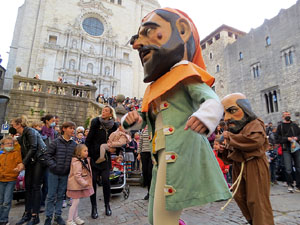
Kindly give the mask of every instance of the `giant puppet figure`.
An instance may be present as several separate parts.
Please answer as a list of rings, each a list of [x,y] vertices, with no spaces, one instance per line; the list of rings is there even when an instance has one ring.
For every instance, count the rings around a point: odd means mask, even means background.
[[[225,139],[225,148],[219,155],[225,163],[232,163],[233,167],[232,173],[234,183],[236,180],[238,185],[234,188],[234,198],[243,214],[250,224],[259,225],[273,225],[274,223],[271,204],[269,199],[270,193],[270,185],[269,164],[265,153],[267,150],[269,145],[265,129],[264,122],[257,118],[252,110],[249,102],[243,94],[239,93],[235,93],[226,96],[221,100],[224,107],[225,114],[224,119],[228,126],[228,131],[222,132]]]
[[[137,35],[132,36],[131,43],[134,49],[138,50],[144,70],[144,82],[150,83],[145,92],[141,112],[134,111],[130,112],[122,118],[124,128],[130,128],[148,124],[149,138],[152,149],[153,175],[150,191],[149,207],[148,214],[150,223],[157,225],[178,225],[181,212],[184,208],[230,198],[231,195],[206,137],[214,131],[223,114],[223,108],[217,96],[210,87],[214,82],[214,78],[206,72],[201,52],[198,33],[191,19],[184,13],[178,10],[167,8],[155,10],[144,17]]]

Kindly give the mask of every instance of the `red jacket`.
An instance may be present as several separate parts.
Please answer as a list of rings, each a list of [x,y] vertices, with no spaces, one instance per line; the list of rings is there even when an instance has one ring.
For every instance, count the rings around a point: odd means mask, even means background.
[[[218,154],[216,150],[213,150],[214,153],[221,169],[224,175],[225,174],[228,172],[229,168],[229,165],[225,165],[224,162],[216,155]],[[226,169],[227,171],[227,172],[225,171]]]

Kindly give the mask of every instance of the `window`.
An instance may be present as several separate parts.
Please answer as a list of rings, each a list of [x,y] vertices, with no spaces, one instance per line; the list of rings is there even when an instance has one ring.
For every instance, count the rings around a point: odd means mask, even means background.
[[[118,4],[121,5],[122,5],[122,0],[118,0]]]
[[[72,48],[75,49],[77,48],[77,40],[73,40],[72,43]]]
[[[293,64],[293,52],[291,51],[289,51],[289,63],[292,64]]]
[[[215,40],[219,40],[220,38],[220,33],[215,36]]]
[[[201,45],[202,50],[206,49],[206,43],[202,44],[204,45]]]
[[[110,74],[110,67],[108,66],[105,67],[105,73],[104,71],[105,76],[109,76]]]
[[[0,70],[0,80],[4,78],[2,78],[3,71],[1,70]]]
[[[241,51],[239,54],[239,59],[242,60],[243,58],[243,53]]]
[[[216,72],[220,72],[220,66],[218,64],[216,67]]]
[[[213,40],[211,38],[209,41],[208,39],[208,43],[210,46],[213,42]]]
[[[266,46],[269,46],[271,43],[270,37],[268,35],[266,38]]]
[[[232,37],[233,33],[232,32],[228,32],[228,36],[231,37]]]
[[[88,63],[87,66],[87,73],[93,74],[93,64],[92,63]]]
[[[71,59],[69,62],[69,69],[71,70],[75,70],[75,63],[76,63],[74,59]]]
[[[294,55],[295,57],[294,52],[295,51],[294,47],[289,47],[291,48],[286,49],[281,52],[284,62],[286,66],[290,66],[290,65],[294,64]]]
[[[84,20],[82,24],[84,30],[89,34],[93,36],[98,36],[102,35],[104,31],[104,27],[102,23],[99,19],[93,17],[89,17],[85,19]]]
[[[256,78],[260,76],[260,63],[257,63],[251,66],[252,67],[252,71],[254,78]]]
[[[213,55],[211,51],[209,55],[210,59],[213,59]]]
[[[110,0],[111,3],[115,3],[115,1],[114,0]]]
[[[279,111],[278,100],[278,94],[277,96],[278,91],[274,90],[264,92],[264,97],[265,101],[266,111],[268,114],[271,113],[277,112]]]
[[[57,41],[57,36],[51,35],[49,37],[49,43],[55,45],[56,45]]]
[[[106,56],[111,56],[111,48],[108,47],[106,50]]]

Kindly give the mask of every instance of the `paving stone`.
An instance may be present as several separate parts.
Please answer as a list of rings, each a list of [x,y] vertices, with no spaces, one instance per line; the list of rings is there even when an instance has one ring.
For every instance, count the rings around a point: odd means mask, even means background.
[[[103,199],[98,201],[98,207],[99,219],[93,220],[90,215],[91,209],[90,200],[87,198],[80,200],[79,209],[79,216],[85,220],[85,225],[149,225],[147,215],[148,201],[142,200],[147,192],[148,191],[144,188],[136,186],[130,186],[130,197],[125,200],[122,194],[112,196],[111,201],[112,216],[108,217],[105,214],[102,190],[101,187],[97,189],[98,198]],[[199,207],[194,207],[183,210],[181,218],[189,225],[236,225],[247,224],[237,205],[233,200],[224,211],[219,210],[227,202],[223,201],[224,202],[215,202]],[[271,201],[274,214],[274,218],[276,225],[300,225],[300,220],[299,214],[300,210],[300,194],[298,193],[290,194],[286,192],[286,188],[281,182],[280,185],[271,186]],[[22,216],[24,209],[24,201],[16,202],[14,200],[10,214],[10,224],[14,224]],[[69,208],[64,208],[62,217],[67,220],[68,210]],[[40,214],[41,224],[43,224],[45,219],[44,213]]]

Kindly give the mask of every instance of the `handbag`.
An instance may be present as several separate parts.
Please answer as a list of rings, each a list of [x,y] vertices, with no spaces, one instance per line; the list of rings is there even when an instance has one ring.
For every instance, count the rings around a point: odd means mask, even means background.
[[[35,155],[36,160],[42,164],[42,165],[47,166],[46,154],[47,150],[47,146],[43,140],[40,134],[37,131],[37,151]]]
[[[293,153],[299,150],[300,149],[300,145],[297,141],[293,140],[291,144],[291,153]]]

